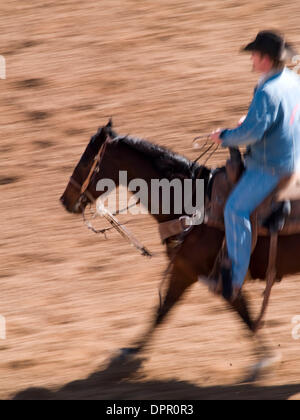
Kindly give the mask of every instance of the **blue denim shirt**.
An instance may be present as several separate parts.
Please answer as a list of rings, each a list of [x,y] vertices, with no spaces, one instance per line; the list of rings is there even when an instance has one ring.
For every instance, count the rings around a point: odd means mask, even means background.
[[[246,158],[246,166],[249,168],[266,170],[274,174],[282,175],[291,173],[300,170],[300,78],[296,73],[286,68],[271,76],[256,88],[252,102],[248,111],[248,115],[242,125],[236,129],[221,131],[222,147],[248,146]]]

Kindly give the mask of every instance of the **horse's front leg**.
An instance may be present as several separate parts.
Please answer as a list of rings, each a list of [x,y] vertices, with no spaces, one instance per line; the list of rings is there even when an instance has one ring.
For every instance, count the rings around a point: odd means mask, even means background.
[[[162,303],[155,312],[154,319],[145,334],[133,344],[133,347],[122,349],[118,357],[125,360],[130,357],[138,355],[145,347],[149,342],[156,330],[165,320],[170,311],[182,297],[185,292],[191,285],[197,281],[197,276],[191,272],[187,274],[186,270],[183,270],[182,263],[177,257],[172,268],[166,293]]]

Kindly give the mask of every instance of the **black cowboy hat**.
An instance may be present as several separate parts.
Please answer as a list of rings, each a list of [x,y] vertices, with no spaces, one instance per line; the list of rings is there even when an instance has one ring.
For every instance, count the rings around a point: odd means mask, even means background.
[[[241,50],[246,52],[253,51],[257,51],[269,55],[273,59],[279,61],[283,61],[293,57],[293,56],[297,54],[293,47],[289,43],[285,42],[284,37],[279,33],[275,31],[260,31],[255,40]]]

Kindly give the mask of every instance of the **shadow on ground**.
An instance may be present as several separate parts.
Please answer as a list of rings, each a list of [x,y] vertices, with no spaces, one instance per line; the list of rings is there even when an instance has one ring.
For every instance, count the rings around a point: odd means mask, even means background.
[[[187,382],[174,380],[162,381],[158,380],[154,381],[146,381],[135,376],[135,375],[144,360],[140,359],[124,364],[113,360],[104,370],[95,372],[85,379],[71,382],[56,391],[52,391],[45,388],[29,388],[19,392],[12,398],[15,400],[221,400],[287,400],[296,394],[300,393],[300,384],[291,385],[269,386],[262,386],[255,384],[244,384],[203,387]]]

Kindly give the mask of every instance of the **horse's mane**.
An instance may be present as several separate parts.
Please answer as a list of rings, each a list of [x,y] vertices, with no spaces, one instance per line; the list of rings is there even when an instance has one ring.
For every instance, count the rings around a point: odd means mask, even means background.
[[[159,173],[169,179],[180,178],[192,179],[195,178],[201,168],[199,164],[192,162],[184,156],[177,154],[166,148],[152,143],[146,140],[135,137],[127,136],[118,136],[111,141],[118,146],[123,145],[141,154],[155,166]],[[205,171],[209,171],[210,170],[204,167]]]
[[[154,166],[162,178],[166,178],[170,180],[179,178],[180,179],[194,179],[200,175],[200,178],[205,179],[205,186],[207,186],[208,180],[211,172],[208,168],[201,166],[197,163],[191,161],[187,158],[174,152],[167,148],[150,142],[140,138],[127,135],[127,136],[118,135],[112,128],[112,122],[110,121],[107,126],[99,128],[96,134],[91,137],[89,144],[82,156],[79,164],[87,165],[90,161],[98,152],[101,145],[105,139],[107,134],[111,137],[111,145],[118,147],[124,146],[141,155]]]
[[[89,164],[90,160],[93,159],[98,152],[101,146],[101,145],[105,139],[108,132],[109,134],[112,138],[117,137],[117,134],[113,131],[112,127],[112,123],[113,122],[109,121],[108,125],[103,127],[99,127],[98,131],[91,137],[88,145],[80,160],[80,164],[86,165]]]

